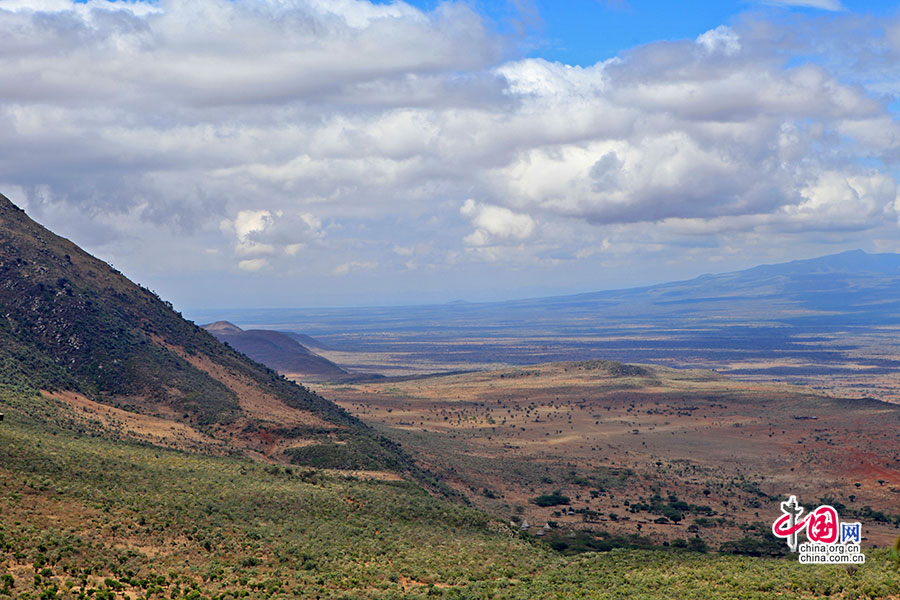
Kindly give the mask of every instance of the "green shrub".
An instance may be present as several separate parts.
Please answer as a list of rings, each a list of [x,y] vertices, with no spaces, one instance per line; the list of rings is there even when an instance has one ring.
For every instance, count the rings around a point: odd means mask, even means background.
[[[566,505],[570,504],[570,498],[558,492],[553,492],[555,493],[541,495],[531,499],[529,501],[534,504],[543,507],[547,507],[561,505]]]

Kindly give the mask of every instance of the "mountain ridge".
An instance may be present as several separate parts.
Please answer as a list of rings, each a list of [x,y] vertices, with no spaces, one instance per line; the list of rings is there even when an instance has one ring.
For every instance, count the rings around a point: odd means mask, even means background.
[[[900,254],[890,253],[871,254],[859,249],[847,251],[808,259],[800,259],[779,263],[763,264],[741,270],[703,274],[689,279],[661,282],[643,286],[584,292],[573,294],[544,296],[487,303],[480,304],[507,304],[589,299],[641,294],[658,291],[662,292],[694,285],[721,282],[733,283],[754,279],[790,275],[800,276],[805,275],[815,276],[839,273],[846,274],[853,268],[858,276],[893,275],[900,279]]]

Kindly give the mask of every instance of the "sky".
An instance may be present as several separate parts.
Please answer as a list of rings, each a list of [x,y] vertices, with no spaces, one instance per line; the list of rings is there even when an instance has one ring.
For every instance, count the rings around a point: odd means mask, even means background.
[[[860,248],[870,252],[898,252],[900,129],[900,18],[897,2],[837,0],[644,1],[638,0],[503,0],[379,2],[364,0],[191,0],[147,2],[0,0],[0,191],[39,221],[170,300],[178,309],[384,305],[496,300],[612,289],[674,280]]]

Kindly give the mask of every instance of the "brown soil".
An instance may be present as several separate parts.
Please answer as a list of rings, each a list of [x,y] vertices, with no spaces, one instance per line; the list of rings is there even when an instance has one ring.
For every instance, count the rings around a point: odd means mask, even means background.
[[[87,420],[95,420],[100,422],[103,427],[116,430],[131,437],[161,445],[181,447],[199,444],[209,449],[224,449],[225,443],[202,433],[183,423],[144,414],[136,413],[93,401],[78,393],[70,391],[58,391],[54,392],[42,391],[44,397],[61,402],[72,409],[72,415]]]
[[[636,502],[645,502],[654,493],[675,495],[691,504],[710,506],[722,523],[698,531],[708,542],[720,542],[745,536],[740,527],[754,523],[769,524],[779,513],[779,503],[792,493],[809,504],[831,496],[853,510],[867,506],[891,514],[900,514],[900,407],[871,401],[840,400],[818,395],[805,388],[732,381],[708,372],[650,367],[650,377],[616,376],[597,368],[584,368],[575,363],[558,363],[412,380],[319,386],[322,393],[363,419],[389,427],[398,441],[475,503],[498,514],[540,526],[546,521],[668,539],[692,537],[687,529],[701,514],[687,514],[679,524],[653,522],[659,515],[629,509]],[[890,545],[900,532],[893,525],[863,521],[866,545]],[[558,489],[571,498],[571,505],[540,508],[529,499]],[[604,473],[631,468],[633,477],[602,483]],[[568,514],[570,508],[587,512]]]

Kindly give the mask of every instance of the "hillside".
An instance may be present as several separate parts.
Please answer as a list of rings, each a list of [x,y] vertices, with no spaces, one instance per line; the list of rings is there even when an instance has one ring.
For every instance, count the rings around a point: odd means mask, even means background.
[[[333,349],[329,345],[319,340],[307,335],[293,332],[281,332],[284,333],[302,345],[309,349],[329,350]]]
[[[332,403],[225,346],[201,328],[189,322],[148,289],[135,285],[112,267],[37,224],[6,198],[0,195],[0,304],[4,318],[0,320],[0,378],[7,386],[24,391],[43,390],[46,396],[67,407],[80,428],[90,427],[111,434],[174,447],[199,447],[219,453],[246,452],[267,460],[303,462],[310,460],[321,466],[406,471],[414,467],[396,446]]]
[[[327,381],[340,381],[354,378],[351,374],[329,360],[311,351],[291,335],[277,331],[253,329],[244,330],[226,321],[219,321],[202,326],[220,341],[225,343],[254,360],[267,366],[295,380],[316,382]]]

